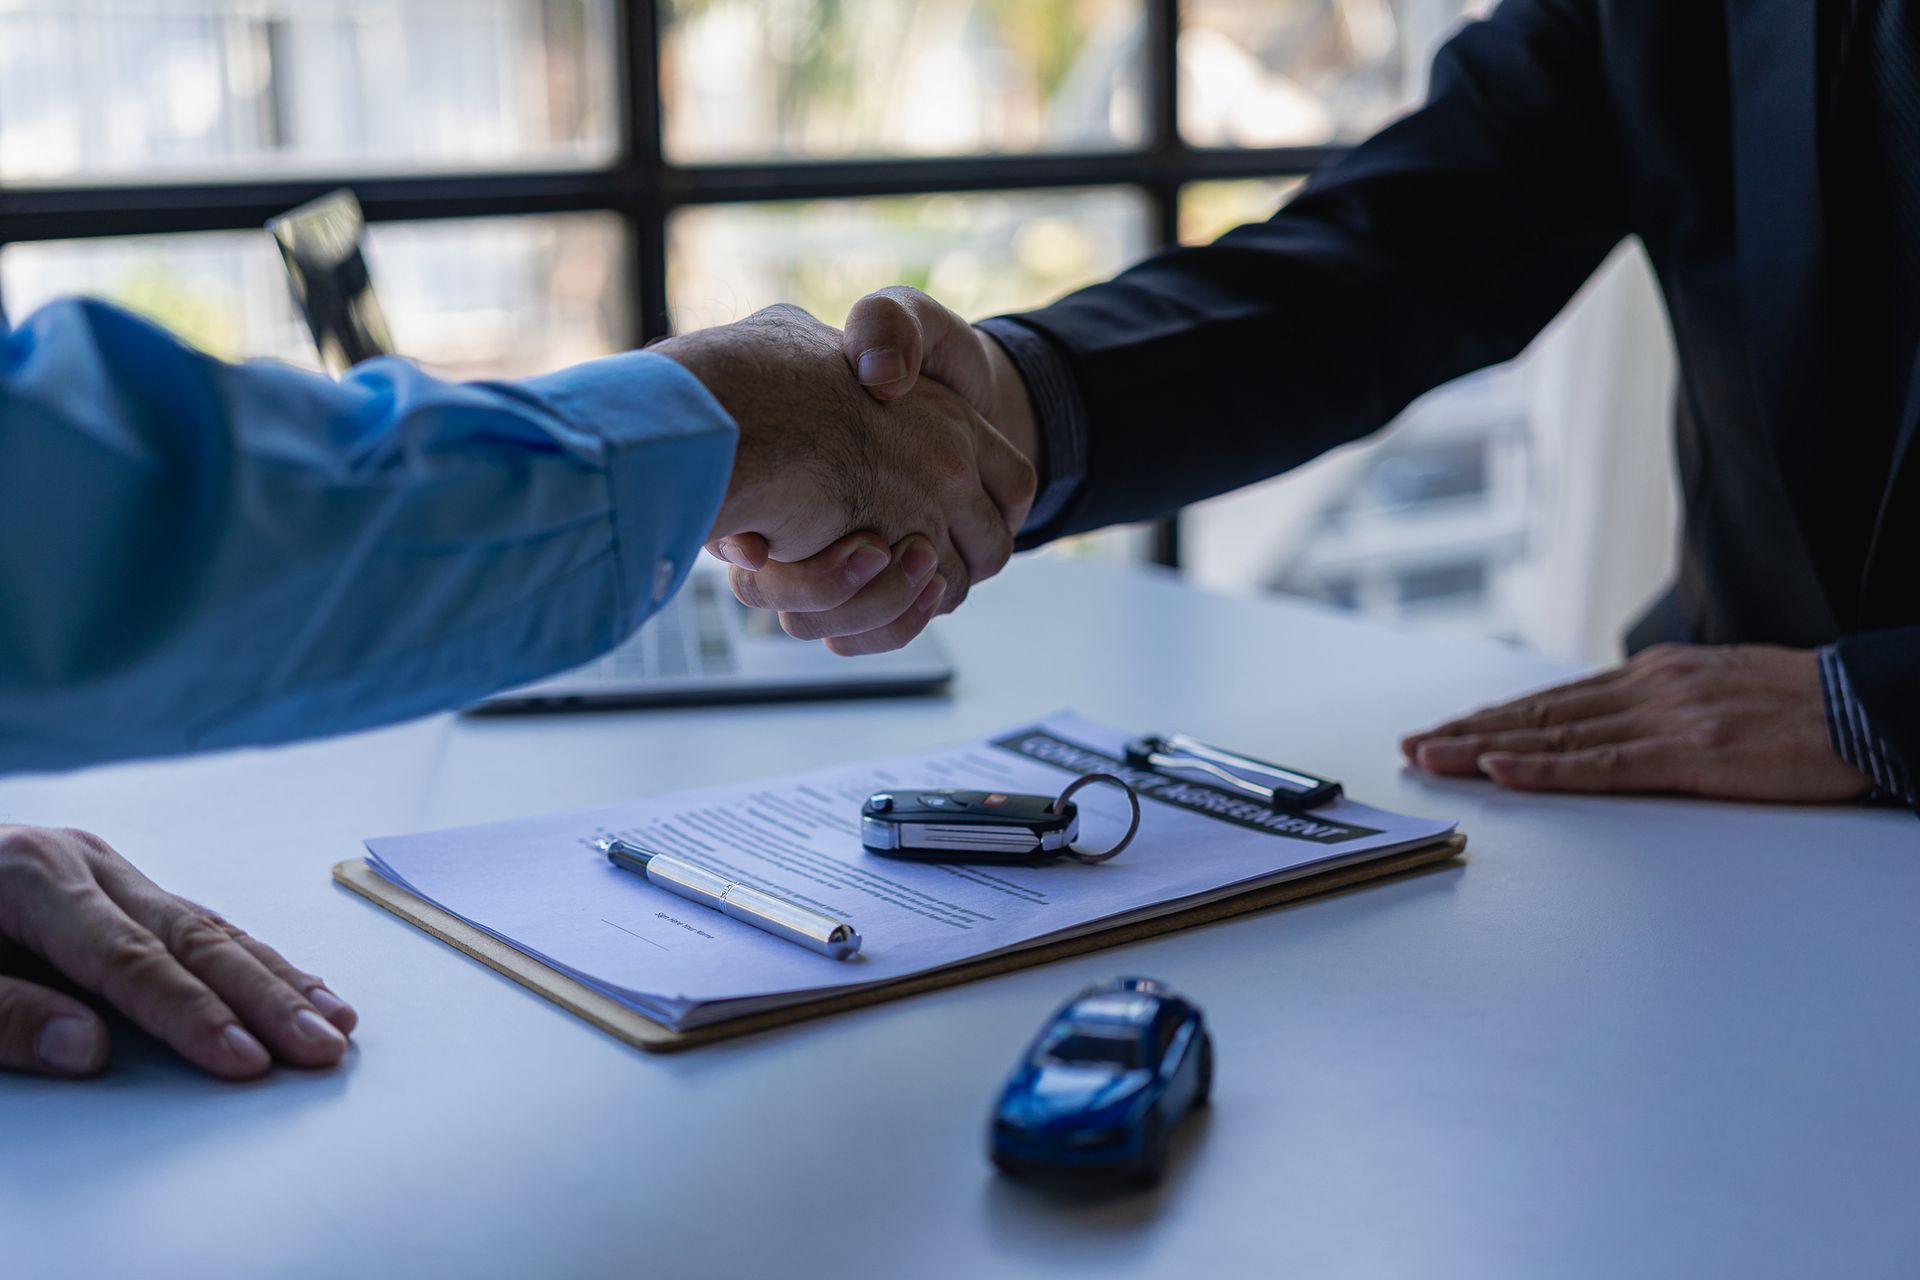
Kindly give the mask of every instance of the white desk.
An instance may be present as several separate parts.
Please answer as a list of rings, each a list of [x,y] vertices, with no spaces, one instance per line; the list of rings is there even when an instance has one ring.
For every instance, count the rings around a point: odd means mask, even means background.
[[[1904,813],[1740,808],[1688,802],[1524,797],[1402,773],[1396,733],[1560,673],[1500,648],[1418,640],[1301,606],[1203,597],[1148,573],[1026,562],[947,624],[964,674],[952,701],[429,723],[314,746],[0,784],[0,815],[96,829],[169,888],[207,901],[325,976],[362,1011],[358,1048],[343,1069],[234,1087],[210,1082],[123,1034],[110,1077],[84,1086],[0,1077],[0,1274],[81,1275],[848,1276],[1913,1276],[1920,1265],[1920,825]],[[1470,860],[1455,868],[671,1058],[635,1053],[328,882],[327,870],[364,836],[491,819],[945,743],[1064,705],[1139,728],[1176,728],[1342,776],[1363,799],[1464,820]],[[983,1159],[983,1123],[993,1094],[1036,1024],[1078,985],[1120,971],[1165,976],[1204,1005],[1218,1042],[1217,1108],[1185,1135],[1161,1190],[1112,1200],[1061,1199],[1002,1182]]]

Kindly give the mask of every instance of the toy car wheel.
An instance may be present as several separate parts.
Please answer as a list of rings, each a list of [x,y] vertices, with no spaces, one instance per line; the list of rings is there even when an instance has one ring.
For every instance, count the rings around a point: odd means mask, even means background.
[[[1131,1171],[1131,1179],[1137,1186],[1150,1187],[1159,1182],[1164,1172],[1168,1154],[1168,1140],[1165,1126],[1161,1116],[1156,1113],[1146,1121],[1140,1153]]]
[[[1029,1172],[1029,1166],[1027,1162],[995,1151],[991,1156],[992,1161],[995,1166],[1002,1174],[1012,1177],[1019,1177]]]
[[[1213,1049],[1210,1035],[1203,1035],[1200,1045],[1196,1087],[1193,1104],[1195,1108],[1207,1106],[1210,1101],[1213,1078]]]

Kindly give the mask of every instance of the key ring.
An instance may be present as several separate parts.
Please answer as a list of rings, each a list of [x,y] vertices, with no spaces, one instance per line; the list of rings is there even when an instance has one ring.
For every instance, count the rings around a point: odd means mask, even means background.
[[[1138,797],[1133,788],[1117,776],[1107,773],[1093,773],[1081,776],[1069,784],[1052,805],[1052,812],[1063,813],[1072,796],[1085,787],[1096,784],[1108,784],[1119,787],[1127,796],[1131,809],[1131,820],[1128,829],[1119,842],[1105,852],[1091,855],[1069,846],[1066,851],[1067,855],[1082,863],[1095,864],[1112,859],[1124,850],[1135,837],[1142,818]]]

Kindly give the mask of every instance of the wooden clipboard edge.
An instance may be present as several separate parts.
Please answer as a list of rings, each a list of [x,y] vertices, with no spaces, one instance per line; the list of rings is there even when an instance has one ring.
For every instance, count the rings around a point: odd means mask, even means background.
[[[626,1043],[650,1053],[674,1052],[1071,957],[1338,891],[1457,859],[1465,852],[1466,836],[1457,833],[1430,845],[1304,877],[1171,914],[856,991],[676,1032],[544,965],[384,879],[358,857],[334,865],[332,875],[342,885]]]

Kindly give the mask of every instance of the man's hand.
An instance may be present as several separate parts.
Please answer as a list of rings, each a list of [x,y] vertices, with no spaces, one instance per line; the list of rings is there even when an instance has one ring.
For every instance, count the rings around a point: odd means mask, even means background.
[[[873,400],[903,408],[929,396],[957,393],[1022,460],[1024,467],[1024,500],[1009,518],[1011,530],[1019,529],[1034,495],[1031,460],[1037,452],[1037,424],[1025,384],[999,344],[920,291],[902,286],[881,290],[862,299],[850,312],[840,347],[846,361]],[[933,614],[957,607],[962,598],[949,592],[943,600],[912,596],[905,584],[916,580],[909,571],[929,553],[920,543],[897,542],[890,550],[889,572],[849,594],[849,556],[878,552],[873,538],[856,536],[796,563],[769,562],[768,549],[751,537],[732,537],[710,549],[737,567],[732,575],[736,594],[749,605],[777,610],[788,633],[807,639],[824,638],[837,653],[875,653],[900,647],[915,636]],[[932,382],[909,398],[924,376]]]
[[[860,382],[874,398],[889,402],[909,394],[924,374],[957,392],[1027,459],[1036,457],[1038,432],[1034,410],[1024,381],[1000,344],[927,294],[906,286],[894,286],[871,293],[855,304],[847,317],[842,349]]]
[[[302,1067],[331,1067],[344,1055],[358,1016],[320,981],[204,908],[162,891],[98,838],[79,831],[0,826],[0,1067],[73,1077],[96,1074],[108,1060],[108,1029],[95,1010],[66,992],[19,975],[46,971],[104,999],[202,1069],[228,1079],[246,1079],[266,1073],[275,1058]]]
[[[1501,785],[1524,790],[1606,792],[1665,792],[1754,801],[1835,802],[1856,798],[1871,789],[1872,781],[1840,758],[1829,743],[1816,656],[1809,651],[1763,646],[1708,647],[1665,645],[1648,650],[1616,669],[1481,711],[1402,740],[1408,759],[1432,773],[1465,776],[1484,774]]]
[[[839,653],[873,652],[906,644],[936,612],[957,607],[971,587],[1003,568],[1035,492],[1033,466],[953,390],[932,383],[895,404],[865,394],[845,365],[840,334],[795,308],[774,306],[738,324],[669,340],[654,347],[700,377],[740,425],[741,437],[727,497],[710,536],[709,549],[732,564],[733,589],[747,605],[785,610],[784,626],[802,639],[827,638]]]

